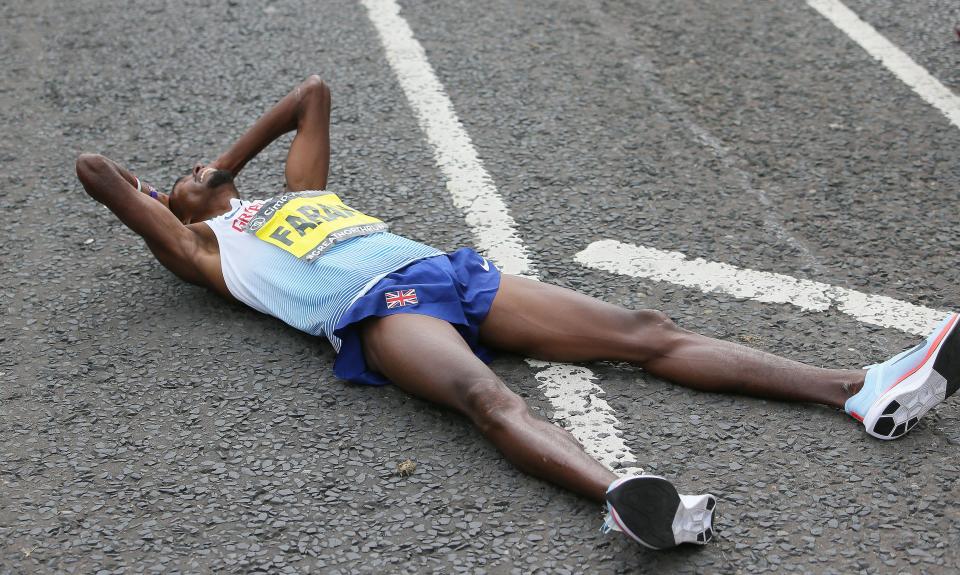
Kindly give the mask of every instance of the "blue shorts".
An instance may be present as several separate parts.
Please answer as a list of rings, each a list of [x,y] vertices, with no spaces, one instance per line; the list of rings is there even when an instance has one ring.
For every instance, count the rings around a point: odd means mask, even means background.
[[[387,275],[350,306],[337,324],[333,334],[343,340],[334,364],[334,375],[352,382],[373,385],[382,385],[390,383],[384,376],[369,369],[365,361],[358,323],[369,317],[381,317],[402,313],[411,313],[431,316],[448,322],[454,326],[476,355],[486,363],[492,359],[491,353],[479,344],[479,328],[489,311],[500,284],[500,271],[470,248],[461,248],[455,252],[419,260]]]

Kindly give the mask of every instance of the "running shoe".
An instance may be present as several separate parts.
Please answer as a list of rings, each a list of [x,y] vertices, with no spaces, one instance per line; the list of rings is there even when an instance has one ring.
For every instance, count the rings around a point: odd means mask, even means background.
[[[867,367],[866,378],[862,389],[845,402],[845,412],[864,423],[867,433],[879,439],[890,440],[900,437],[912,429],[924,414],[951,395],[960,387],[960,337],[958,328],[958,314],[950,314],[924,342],[895,356],[883,363]]]
[[[626,476],[613,482],[607,489],[606,498],[609,514],[601,530],[606,533],[612,530],[622,532],[646,547],[657,550],[676,546],[682,543],[707,544],[713,537],[713,518],[716,502],[714,495],[680,495],[672,484],[662,477],[651,475]]]

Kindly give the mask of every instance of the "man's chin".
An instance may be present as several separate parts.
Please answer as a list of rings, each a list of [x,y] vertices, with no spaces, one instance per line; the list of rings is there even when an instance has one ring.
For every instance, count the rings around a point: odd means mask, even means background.
[[[206,168],[209,170],[214,170],[206,177],[206,186],[211,189],[215,189],[224,184],[232,182],[234,178],[233,174],[226,170],[219,170],[211,168]],[[201,178],[203,177],[201,173]]]

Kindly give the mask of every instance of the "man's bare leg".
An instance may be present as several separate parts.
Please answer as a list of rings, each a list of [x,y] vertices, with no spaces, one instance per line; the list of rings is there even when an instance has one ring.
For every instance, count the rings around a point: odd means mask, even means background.
[[[567,431],[531,414],[524,400],[508,388],[472,351],[456,330],[447,322],[423,315],[401,314],[370,320],[364,325],[362,335],[365,356],[369,365],[409,393],[457,410],[469,418],[488,439],[520,470],[554,483],[597,501],[603,501],[606,490],[616,476],[584,451],[582,446]]]
[[[839,407],[863,385],[863,370],[840,370],[817,368],[732,343],[706,337],[681,329],[662,313],[652,310],[633,311],[598,300],[571,290],[512,276],[503,275],[499,292],[481,329],[481,338],[486,345],[545,360],[566,361],[616,360],[634,363],[652,374],[675,383],[702,391],[736,393],[783,400],[812,402]]]

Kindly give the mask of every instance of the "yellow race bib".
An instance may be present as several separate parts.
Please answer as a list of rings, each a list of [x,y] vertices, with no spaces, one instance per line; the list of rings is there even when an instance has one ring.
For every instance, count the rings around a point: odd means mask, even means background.
[[[338,242],[351,238],[387,230],[387,225],[381,220],[364,214],[345,205],[336,194],[320,191],[286,193],[266,201],[251,218],[244,231],[254,234],[257,238],[280,248],[305,261],[312,261]]]

